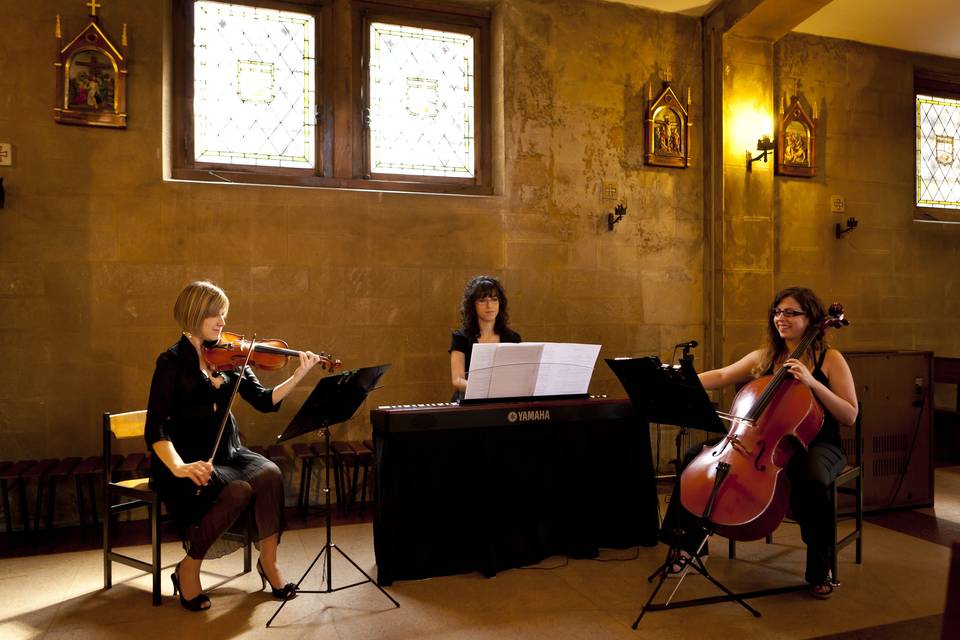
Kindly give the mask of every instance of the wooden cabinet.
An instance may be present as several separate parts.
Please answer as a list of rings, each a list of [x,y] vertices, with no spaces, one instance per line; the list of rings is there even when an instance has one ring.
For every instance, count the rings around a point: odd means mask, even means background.
[[[933,353],[926,351],[874,351],[844,353],[852,371],[859,400],[862,404],[862,429],[864,444],[864,506],[867,511],[901,507],[932,506],[934,501],[932,430],[933,402],[932,390],[933,376]],[[843,428],[842,435],[846,439],[851,432]],[[852,447],[845,442],[845,448],[852,452]]]

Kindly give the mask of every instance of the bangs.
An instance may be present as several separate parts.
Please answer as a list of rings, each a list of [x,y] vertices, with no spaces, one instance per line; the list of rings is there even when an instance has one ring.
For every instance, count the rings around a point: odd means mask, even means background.
[[[219,295],[209,299],[206,304],[206,308],[202,310],[202,319],[220,315],[222,313],[227,313],[229,309],[229,300],[224,296]]]
[[[501,297],[500,289],[493,281],[486,280],[479,284],[476,288],[473,295],[474,300],[486,297]]]

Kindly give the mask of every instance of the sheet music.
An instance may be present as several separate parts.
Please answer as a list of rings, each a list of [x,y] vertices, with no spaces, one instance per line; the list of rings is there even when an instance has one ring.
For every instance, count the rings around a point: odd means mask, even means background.
[[[544,343],[544,346],[536,388],[533,395],[567,395],[587,393],[593,369],[601,348],[600,345],[565,343]]]
[[[471,353],[471,362],[465,399],[479,399],[509,397],[525,397],[586,394],[601,345],[532,342],[519,343],[474,344]]]

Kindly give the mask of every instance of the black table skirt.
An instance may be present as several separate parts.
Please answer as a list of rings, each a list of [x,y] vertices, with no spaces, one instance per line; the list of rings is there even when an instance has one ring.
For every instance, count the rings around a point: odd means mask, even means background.
[[[375,434],[375,496],[374,541],[379,583],[387,586],[394,581],[479,571],[490,577],[502,570],[536,563],[554,554],[583,559],[597,556],[601,547],[621,549],[639,545],[652,546],[657,543],[658,519],[656,492],[647,425],[634,418],[585,422]]]

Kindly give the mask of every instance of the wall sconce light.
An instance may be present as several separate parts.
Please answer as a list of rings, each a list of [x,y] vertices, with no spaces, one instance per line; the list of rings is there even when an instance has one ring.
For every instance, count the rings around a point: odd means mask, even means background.
[[[835,226],[835,238],[840,239],[843,234],[847,233],[853,230],[858,226],[858,220],[854,217],[849,217],[846,222],[846,229],[838,222]]]
[[[752,153],[748,150],[746,153],[746,157],[747,163],[746,167],[748,171],[752,171],[752,163],[762,159],[766,164],[768,155],[775,147],[775,142],[771,140],[768,135],[763,135],[757,142],[757,151],[763,152],[752,158]]]
[[[627,207],[622,203],[618,203],[615,207],[614,212],[608,213],[608,228],[611,232],[614,228],[614,226],[627,214]]]

